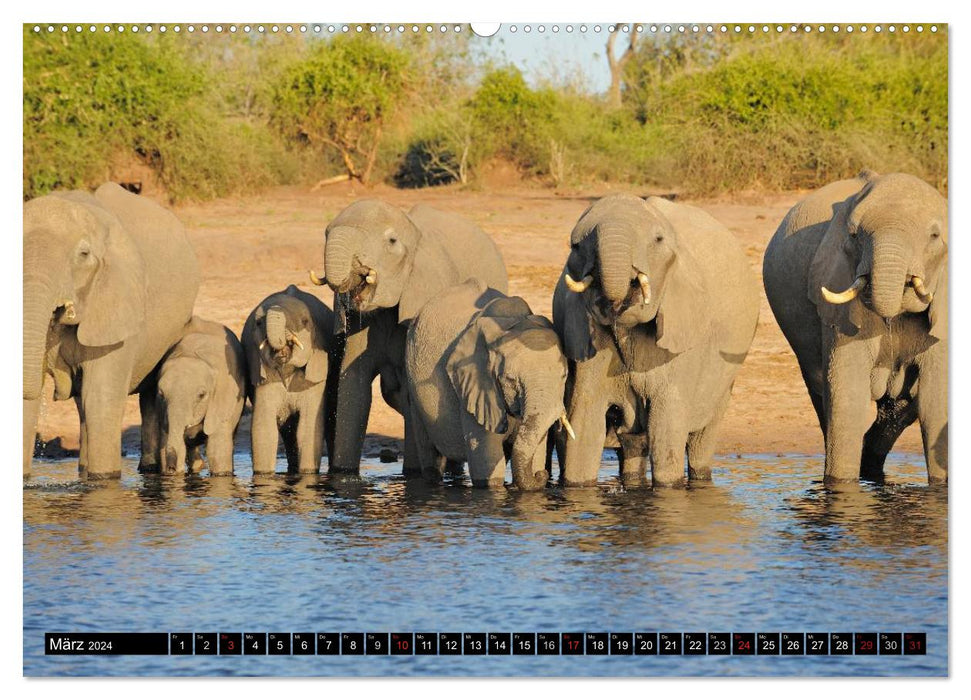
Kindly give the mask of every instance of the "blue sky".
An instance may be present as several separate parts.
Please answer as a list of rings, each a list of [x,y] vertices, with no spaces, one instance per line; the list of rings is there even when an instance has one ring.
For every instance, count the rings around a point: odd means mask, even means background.
[[[519,67],[531,85],[550,80],[560,84],[577,80],[592,92],[605,92],[609,84],[609,72],[605,51],[608,24],[602,24],[600,33],[594,31],[594,24],[586,24],[587,32],[581,32],[579,24],[571,25],[574,31],[568,32],[565,24],[558,24],[559,32],[553,33],[551,24],[544,24],[545,32],[539,32],[539,24],[530,23],[531,32],[527,33],[523,31],[524,25],[504,24],[496,35],[489,38],[475,36],[474,43],[482,46],[482,55],[500,62],[509,62]],[[621,53],[627,44],[625,36],[617,39],[617,53]],[[517,31],[511,31],[514,25]]]

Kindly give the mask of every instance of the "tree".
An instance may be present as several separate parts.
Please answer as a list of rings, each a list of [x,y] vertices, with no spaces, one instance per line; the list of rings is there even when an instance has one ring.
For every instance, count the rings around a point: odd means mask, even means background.
[[[402,49],[381,38],[355,36],[347,39],[340,37],[328,42],[321,41],[311,48],[309,55],[295,62],[284,75],[284,79],[275,92],[273,119],[284,132],[317,146],[337,150],[349,177],[368,183],[376,159],[384,124],[392,117],[400,99],[404,95],[408,78],[408,57]]]
[[[639,34],[639,25],[631,24],[629,45],[620,58],[616,58],[615,45],[617,36],[622,30],[622,25],[618,23],[613,26],[608,36],[606,47],[606,52],[611,75],[611,82],[608,93],[608,101],[612,107],[621,107],[621,88],[623,83],[625,67],[635,53]]]

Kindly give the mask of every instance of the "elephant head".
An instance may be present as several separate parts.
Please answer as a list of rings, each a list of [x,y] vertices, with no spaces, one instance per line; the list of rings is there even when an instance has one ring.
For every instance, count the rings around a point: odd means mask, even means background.
[[[291,285],[285,291],[269,296],[255,308],[246,322],[243,334],[251,385],[255,387],[267,379],[267,369],[271,369],[283,377],[289,377],[295,369],[303,368],[306,381],[318,384],[326,379],[328,365],[327,342],[323,336],[324,329],[319,329],[303,292]]]
[[[199,429],[207,434],[213,431],[218,402],[227,400],[226,396],[218,396],[216,374],[214,368],[198,357],[183,356],[163,364],[159,375],[157,401],[161,425],[162,471],[166,473],[176,473],[186,461],[186,449],[185,440],[188,432]]]
[[[24,204],[24,296],[23,399],[40,400],[44,372],[52,372],[45,357],[51,338],[60,338],[64,333],[56,326],[76,326],[76,339],[82,346],[101,347],[116,345],[140,331],[145,322],[144,264],[135,246],[119,219],[101,205],[95,197],[81,191],[43,196]]]
[[[563,402],[567,372],[567,365],[557,336],[548,320],[533,314],[525,301],[518,297],[493,300],[472,320],[447,357],[446,367],[455,392],[466,409],[483,428],[490,432],[503,434],[510,430],[511,419],[516,420],[511,455],[514,484],[522,489],[534,489],[545,485],[548,476],[544,465],[534,470],[537,454],[545,456],[546,436],[556,422],[563,422],[568,431],[572,431],[567,420]]]
[[[931,335],[943,340],[947,333],[947,201],[937,190],[914,176],[903,174],[878,175],[866,171],[859,176],[864,184],[858,192],[834,207],[834,215],[811,264],[808,295],[815,304],[824,323],[835,326],[848,335],[854,335],[859,330],[864,307],[887,321],[904,312],[917,313],[927,311]]]
[[[656,345],[674,354],[683,352],[698,343],[708,322],[703,300],[707,292],[692,255],[679,242],[679,234],[665,217],[654,198],[648,201],[629,195],[611,195],[601,199],[584,212],[571,234],[571,250],[558,291],[558,306],[564,309],[564,318],[556,323],[562,330],[566,355],[575,360],[587,360],[595,354],[593,338],[596,327],[608,329],[656,322]]]
[[[325,233],[325,280],[310,272],[315,284],[329,284],[340,303],[362,314],[380,309],[398,307],[399,322],[413,317],[435,290],[441,287],[441,282],[423,285],[422,281],[426,276],[443,275],[448,268],[447,256],[429,240],[424,240],[421,231],[405,213],[379,200],[362,200],[349,205],[328,226]]]

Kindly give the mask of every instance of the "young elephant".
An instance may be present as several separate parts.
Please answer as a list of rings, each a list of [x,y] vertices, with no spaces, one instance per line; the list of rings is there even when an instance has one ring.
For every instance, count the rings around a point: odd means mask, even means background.
[[[157,403],[161,437],[160,460],[163,472],[174,473],[184,464],[197,473],[204,464],[199,449],[205,444],[210,475],[232,475],[234,438],[245,402],[245,358],[241,344],[231,330],[217,323],[193,317],[180,340],[169,352],[162,362],[159,372]]]
[[[406,342],[405,361],[415,444],[424,475],[440,480],[446,461],[467,461],[474,486],[502,486],[507,456],[511,456],[514,486],[523,489],[543,488],[548,478],[545,463],[547,433],[559,421],[566,422],[563,399],[568,367],[557,336],[548,320],[534,314],[520,297],[509,297],[473,279],[446,291],[424,306],[409,329]]]
[[[333,313],[323,302],[291,285],[286,290],[266,297],[251,313],[245,323],[242,337],[247,359],[249,391],[253,406],[251,437],[254,474],[274,472],[279,436],[283,437],[289,472],[318,473],[323,450],[325,387],[329,364],[329,354],[334,321]]]

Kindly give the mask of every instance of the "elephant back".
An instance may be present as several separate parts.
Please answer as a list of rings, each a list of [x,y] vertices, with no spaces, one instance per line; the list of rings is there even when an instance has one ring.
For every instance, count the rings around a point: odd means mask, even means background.
[[[493,240],[477,225],[457,215],[440,211],[423,204],[418,204],[409,211],[408,216],[422,232],[422,236],[431,236],[437,240],[453,263],[458,273],[458,282],[472,278],[480,280],[486,285],[505,294],[508,289],[507,271],[501,255]]]

